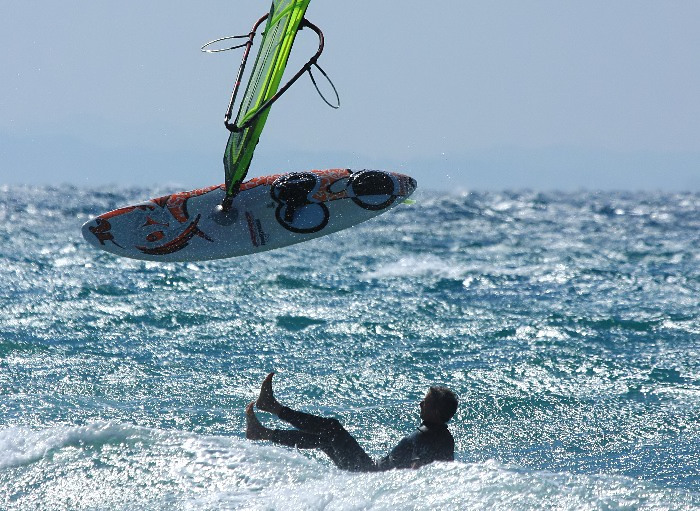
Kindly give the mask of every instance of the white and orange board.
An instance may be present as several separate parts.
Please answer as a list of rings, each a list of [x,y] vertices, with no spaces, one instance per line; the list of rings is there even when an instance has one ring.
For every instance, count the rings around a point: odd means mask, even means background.
[[[228,212],[223,212],[220,206],[225,196],[224,185],[168,195],[106,213],[86,222],[81,230],[86,240],[96,247],[123,257],[163,262],[208,260],[240,256],[283,247],[342,230],[365,221],[390,209],[412,194],[417,186],[415,180],[403,174],[373,170],[351,171],[347,169],[332,169],[274,175],[255,178],[243,183]]]

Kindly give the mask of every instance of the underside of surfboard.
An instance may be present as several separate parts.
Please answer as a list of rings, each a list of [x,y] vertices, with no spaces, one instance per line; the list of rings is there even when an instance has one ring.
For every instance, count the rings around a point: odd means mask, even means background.
[[[86,240],[96,247],[120,256],[144,260],[169,262],[210,260],[247,255],[291,245],[336,232],[358,224],[387,211],[411,195],[418,186],[413,178],[399,173],[374,170],[352,171],[348,169],[331,169],[273,175],[255,178],[243,183],[230,211],[222,211],[221,204],[226,192],[224,184],[186,192],[175,193],[111,211],[86,222],[81,229]]]

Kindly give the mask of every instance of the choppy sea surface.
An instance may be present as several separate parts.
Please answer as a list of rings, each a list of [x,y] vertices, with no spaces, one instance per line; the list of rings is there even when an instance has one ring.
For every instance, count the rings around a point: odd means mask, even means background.
[[[81,237],[80,226],[91,216],[146,198],[180,190],[0,187],[0,510],[84,510],[308,510],[492,509],[497,510],[687,510],[700,508],[700,193],[471,193],[458,195],[418,192],[416,205],[404,205],[353,229],[293,247],[249,257],[201,263],[158,264],[121,259],[91,248]],[[290,406],[338,417],[373,457],[383,455],[418,424],[417,404],[429,384],[442,383],[458,392],[462,404],[450,426],[457,443],[456,462],[379,474],[351,474],[335,469],[323,455],[244,440],[244,406],[256,397],[261,379],[274,369],[278,399]],[[284,427],[262,412],[264,424]]]

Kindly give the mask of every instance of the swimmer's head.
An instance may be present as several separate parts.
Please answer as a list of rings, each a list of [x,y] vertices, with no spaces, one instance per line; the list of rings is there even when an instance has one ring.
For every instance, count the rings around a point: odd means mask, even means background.
[[[420,403],[421,417],[424,421],[447,423],[454,415],[458,406],[458,398],[451,390],[446,387],[440,386],[431,386],[424,398]]]

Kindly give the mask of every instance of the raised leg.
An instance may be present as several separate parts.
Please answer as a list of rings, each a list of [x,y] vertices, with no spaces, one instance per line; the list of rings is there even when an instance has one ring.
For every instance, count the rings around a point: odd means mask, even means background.
[[[352,471],[373,471],[377,469],[376,465],[351,435],[345,429],[337,419],[321,417],[291,409],[282,405],[275,399],[272,387],[272,379],[275,373],[270,373],[262,383],[260,393],[256,402],[251,402],[246,408],[247,424],[246,437],[253,440],[269,440],[278,444],[302,449],[317,448],[325,452],[339,468]],[[273,413],[299,430],[280,430],[265,428],[258,420],[253,411],[254,405],[261,410]]]
[[[275,399],[272,387],[272,379],[275,373],[271,372],[267,376],[262,383],[260,393],[256,403],[257,408],[263,411],[266,411],[278,416],[283,406]]]
[[[269,433],[271,430],[263,426],[255,415],[253,410],[254,402],[250,402],[245,408],[246,416],[246,438],[250,440],[265,440],[269,438]]]
[[[315,434],[326,434],[331,435],[343,428],[336,419],[330,419],[321,417],[306,413],[293,410],[280,404],[274,396],[272,385],[272,379],[275,373],[271,371],[262,382],[259,396],[255,404],[258,409],[272,413],[300,430]]]
[[[294,430],[277,430],[264,427],[257,418],[253,409],[255,403],[251,402],[245,409],[246,415],[246,438],[250,440],[268,440],[278,444],[302,449],[315,448],[323,448],[324,441],[321,436]]]

